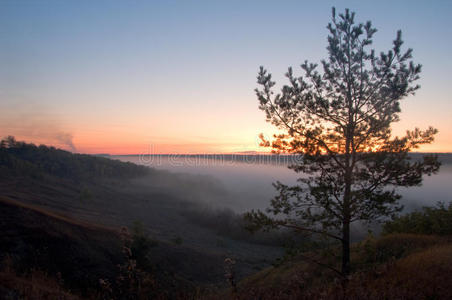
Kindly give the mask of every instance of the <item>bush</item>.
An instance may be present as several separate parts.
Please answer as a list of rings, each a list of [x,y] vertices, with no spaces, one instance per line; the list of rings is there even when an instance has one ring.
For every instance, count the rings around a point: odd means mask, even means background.
[[[414,252],[431,247],[432,245],[439,244],[444,242],[443,240],[437,237],[425,235],[405,234],[393,234],[391,235],[385,236],[377,240],[375,244],[375,258],[377,262],[385,262],[391,259],[398,259],[406,256]]]
[[[443,203],[438,203],[436,207],[424,207],[422,210],[413,212],[385,223],[383,227],[383,234],[398,233],[428,234],[441,235],[452,235],[452,202],[447,206]]]
[[[153,267],[151,260],[150,254],[152,248],[158,245],[158,242],[152,239],[149,234],[143,223],[139,221],[135,221],[132,226],[131,231],[131,239],[132,239],[130,247],[133,259],[136,260],[137,266],[145,271],[151,271]]]

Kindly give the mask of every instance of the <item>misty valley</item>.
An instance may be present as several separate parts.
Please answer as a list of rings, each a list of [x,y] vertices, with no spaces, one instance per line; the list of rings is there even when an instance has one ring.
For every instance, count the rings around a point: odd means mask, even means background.
[[[256,208],[265,209],[271,199],[276,193],[272,183],[279,181],[289,184],[295,184],[298,177],[303,176],[289,169],[288,166],[297,162],[297,158],[283,155],[273,157],[267,154],[244,155],[246,154],[222,155],[136,155],[110,156],[114,159],[151,167],[160,170],[184,174],[188,177],[196,178],[200,181],[204,180],[206,186],[215,186],[218,190],[217,195],[211,195],[205,199],[204,192],[200,193],[196,200],[214,207],[230,209],[237,213]],[[426,176],[421,186],[407,189],[399,189],[403,196],[402,201],[406,212],[426,206],[431,206],[438,202],[449,202],[451,199],[448,185],[452,182],[452,154],[439,154],[442,165],[439,173],[431,176]],[[413,154],[414,160],[421,154]]]

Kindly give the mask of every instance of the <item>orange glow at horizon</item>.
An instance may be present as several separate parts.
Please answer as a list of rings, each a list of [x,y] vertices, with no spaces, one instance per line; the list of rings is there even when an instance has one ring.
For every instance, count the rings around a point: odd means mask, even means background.
[[[172,138],[171,140],[162,138],[148,139],[137,136],[123,135],[119,135],[112,132],[108,134],[104,133],[91,133],[78,134],[74,136],[73,140],[76,150],[71,149],[68,145],[50,137],[43,137],[20,135],[14,135],[17,140],[34,143],[38,145],[43,144],[78,153],[95,154],[126,155],[137,154],[141,155],[154,154],[203,154],[253,152],[270,152],[269,148],[259,146],[258,133],[255,137],[237,136],[236,138],[228,140],[214,140],[210,142],[208,138],[201,142],[194,139],[190,139]],[[451,151],[452,140],[447,136],[441,137],[439,134],[434,143],[427,145],[423,145],[418,149],[414,149],[414,152],[427,152],[450,153]]]
[[[102,153],[106,153],[114,155],[141,154],[203,154],[226,153],[232,153],[250,151],[263,152],[267,152],[270,150],[260,147],[257,141],[257,135],[248,139],[239,137],[226,140],[211,139],[207,138],[201,140],[193,138],[153,138],[120,138],[113,136],[105,136],[101,137],[97,136],[91,136],[75,137],[74,142],[77,146],[78,152],[91,154]]]
[[[115,155],[124,154],[202,154],[252,152],[270,152],[269,148],[260,147],[259,133],[264,133],[265,138],[269,140],[276,131],[272,124],[266,123],[262,112],[255,107],[254,98],[240,99],[246,104],[242,110],[228,109],[227,100],[219,101],[215,108],[210,107],[208,112],[201,107],[195,106],[161,109],[157,112],[152,110],[152,106],[140,107],[126,107],[127,109],[112,108],[108,110],[94,109],[83,111],[83,113],[65,116],[65,118],[60,114],[45,107],[25,106],[4,107],[2,110],[3,116],[0,120],[1,138],[11,134],[18,140],[49,145],[79,153],[96,154],[102,153]],[[423,98],[412,97],[402,108],[401,121],[393,124],[393,134],[399,136],[405,135],[405,129],[413,129],[417,127],[424,129],[431,125],[439,130],[434,142],[413,150],[417,152],[452,152],[452,135],[450,131],[450,121],[445,110],[437,119],[423,116],[425,111],[416,107]]]

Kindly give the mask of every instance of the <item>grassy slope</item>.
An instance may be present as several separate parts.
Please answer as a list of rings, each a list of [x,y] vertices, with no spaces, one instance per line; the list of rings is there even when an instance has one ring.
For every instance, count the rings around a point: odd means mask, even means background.
[[[122,244],[118,231],[110,228],[81,221],[29,204],[23,203],[0,195],[0,266],[0,299],[15,299],[20,296],[27,298],[32,296],[41,299],[75,299],[79,296],[94,298],[99,292],[99,279],[107,279],[114,283],[119,273],[118,265],[126,262],[122,250]],[[160,241],[150,252],[151,262],[153,266],[152,275],[157,281],[158,287],[162,293],[189,292],[198,284],[216,282],[223,278],[222,267],[224,258],[206,254],[178,245],[174,245]]]
[[[116,183],[112,186],[108,183],[98,183],[88,186],[93,196],[89,199],[79,199],[80,188],[69,181],[63,179],[47,178],[46,181],[17,177],[0,179],[0,194],[23,205],[31,205],[34,209],[38,209],[49,214],[60,216],[67,216],[72,220],[88,223],[102,224],[109,227],[118,229],[122,226],[129,226],[136,220],[141,220],[149,229],[151,236],[159,241],[157,246],[151,249],[153,262],[159,270],[163,270],[168,274],[201,284],[224,283],[223,270],[223,264],[224,254],[215,250],[209,244],[215,245],[216,238],[214,233],[208,230],[189,223],[181,223],[185,219],[179,215],[180,204],[169,195],[158,193],[144,189],[137,192],[130,192],[131,187],[122,187],[123,183]],[[177,245],[168,240],[180,236],[182,244]],[[248,275],[252,270],[250,266]],[[261,248],[257,244],[255,248]]]
[[[41,270],[53,278],[61,275],[65,282],[65,286],[79,294],[86,294],[91,290],[98,288],[98,279],[104,278],[113,280],[117,270],[117,264],[124,262],[119,235],[115,231],[104,227],[88,224],[48,212],[44,210],[3,197],[0,197],[0,243],[0,261],[9,263],[19,275],[27,277],[36,270]],[[4,272],[0,283],[11,287],[11,283],[17,283],[24,279],[14,279],[14,276],[6,276]]]
[[[353,250],[354,271],[350,278],[346,296],[350,299],[452,299],[452,277],[447,274],[452,274],[452,237],[443,237],[407,234],[393,234],[377,239],[372,239],[354,245]],[[239,283],[238,299],[343,299],[343,292],[340,281],[335,277],[333,272],[301,259],[294,258],[277,267],[272,267],[247,278]],[[225,299],[230,297],[229,292],[219,296]]]
[[[190,206],[189,200],[197,198],[198,194],[190,195],[190,187],[201,184],[196,190],[208,195],[211,191],[195,178],[180,178],[175,175],[150,169],[146,172],[140,167],[111,160],[83,155],[74,155],[60,150],[43,147],[36,147],[21,143],[18,149],[0,149],[0,195],[23,204],[29,204],[46,212],[70,217],[71,219],[117,228],[130,225],[137,220],[142,221],[154,239],[159,240],[158,246],[152,249],[152,258],[156,268],[176,277],[181,277],[198,284],[224,283],[223,262],[226,255],[233,252],[240,263],[239,276],[249,275],[266,264],[279,253],[279,249],[234,240],[218,236],[212,229],[194,224],[180,213]],[[129,177],[119,176],[116,168],[127,171]],[[179,199],[179,195],[185,195],[188,199]],[[173,240],[181,240],[178,245]],[[181,189],[175,193],[175,188]]]
[[[46,299],[51,300],[55,299],[76,300],[81,298],[69,292],[63,290],[58,280],[49,277],[41,272],[34,272],[27,277],[19,276],[12,270],[4,270],[0,272],[0,299],[4,300],[17,299]]]
[[[22,144],[20,150],[0,148],[0,264],[0,299],[7,295],[14,299],[21,295],[52,299],[61,297],[66,298],[72,296],[61,291],[61,282],[76,295],[94,295],[98,293],[100,278],[114,282],[118,274],[118,264],[124,261],[120,238],[116,231],[122,226],[130,226],[134,220],[142,220],[150,232],[152,238],[162,239],[150,250],[150,259],[153,267],[152,274],[159,283],[159,288],[168,292],[191,289],[193,285],[223,282],[223,254],[201,248],[203,243],[208,243],[209,231],[189,224],[181,224],[178,210],[182,203],[172,195],[139,183],[135,184],[130,181],[148,175],[147,180],[157,179],[159,175],[151,169],[143,173],[143,168],[106,159],[75,155],[59,150]],[[187,244],[189,236],[179,233],[183,238],[178,244],[167,241],[175,238],[175,233],[182,226],[201,246],[196,248],[196,243]],[[96,166],[97,177],[93,178],[90,170],[92,165]],[[125,170],[132,175],[124,177],[116,168]],[[4,269],[7,260],[12,267]],[[101,175],[106,172],[114,175]]]

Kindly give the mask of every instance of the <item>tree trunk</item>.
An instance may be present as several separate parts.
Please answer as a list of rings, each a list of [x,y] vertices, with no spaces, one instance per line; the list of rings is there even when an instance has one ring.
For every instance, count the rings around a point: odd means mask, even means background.
[[[346,168],[345,171],[345,176],[344,180],[345,186],[343,199],[342,216],[343,216],[342,225],[342,274],[347,277],[350,273],[350,231],[351,209],[350,207],[352,198],[352,194],[351,190],[352,186],[352,167],[350,164],[351,155],[350,154],[350,149],[352,137],[350,137],[350,133],[352,129],[350,124],[347,131],[346,142],[345,164]]]
[[[350,273],[350,222],[351,214],[350,210],[351,192],[351,172],[347,170],[345,178],[345,186],[343,206],[342,236],[342,274],[347,277]]]
[[[350,273],[350,223],[348,220],[344,220],[343,224],[342,241],[342,267],[341,271],[344,276],[348,276]]]

